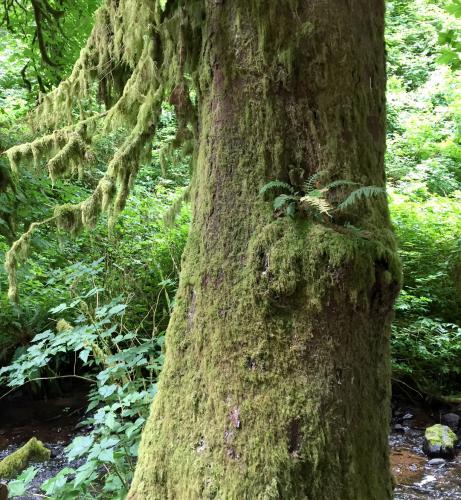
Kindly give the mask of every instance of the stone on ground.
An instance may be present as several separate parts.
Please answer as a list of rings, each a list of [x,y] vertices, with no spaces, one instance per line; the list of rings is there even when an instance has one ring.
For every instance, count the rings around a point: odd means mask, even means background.
[[[424,441],[423,450],[430,458],[446,458],[450,459],[455,457],[455,444],[457,440],[456,434],[447,426],[439,424],[436,424],[426,429]]]

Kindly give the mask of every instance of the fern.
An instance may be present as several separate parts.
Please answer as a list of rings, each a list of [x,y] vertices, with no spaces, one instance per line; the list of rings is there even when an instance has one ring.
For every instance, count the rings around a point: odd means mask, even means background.
[[[280,190],[289,191],[290,193],[294,193],[294,190],[292,186],[286,182],[275,180],[276,181],[271,181],[263,186],[260,190],[260,194],[262,195],[268,192],[269,191],[276,190]]]
[[[346,180],[337,180],[330,183],[325,186],[324,190],[328,190],[339,187],[344,186],[358,186],[359,184],[355,182]]]
[[[369,199],[381,195],[385,195],[386,191],[384,188],[376,186],[365,186],[353,191],[337,208],[337,210],[341,211],[351,207],[362,199]]]
[[[297,204],[296,202],[292,202],[290,203],[289,203],[286,209],[286,215],[291,218],[294,218],[297,210]]]
[[[299,201],[301,206],[313,208],[321,214],[324,214],[330,216],[330,212],[334,209],[333,208],[326,199],[320,196],[312,195],[307,195],[302,197]]]
[[[317,181],[327,172],[324,170],[320,170],[308,178],[308,179],[304,184],[303,188],[305,193],[307,194],[314,190],[316,186],[315,185],[316,181]]]
[[[261,188],[260,193],[261,195],[273,190],[280,190],[284,191],[273,199],[273,205],[274,211],[283,211],[285,215],[293,218],[298,211],[303,210],[311,215],[326,215],[331,218],[334,211],[341,211],[351,207],[360,201],[372,198],[387,193],[383,187],[373,186],[362,186],[358,183],[353,181],[340,179],[327,184],[323,187],[318,186],[318,181],[325,173],[324,169],[314,174],[305,182],[303,187],[304,193],[296,192],[290,184],[278,180],[270,182]],[[354,190],[338,205],[332,205],[326,198],[327,193],[331,190],[342,186],[346,187],[361,186]]]
[[[284,207],[284,206],[290,202],[295,202],[295,203],[299,202],[299,197],[292,195],[282,194],[278,196],[273,200],[273,206],[274,210],[278,210]]]

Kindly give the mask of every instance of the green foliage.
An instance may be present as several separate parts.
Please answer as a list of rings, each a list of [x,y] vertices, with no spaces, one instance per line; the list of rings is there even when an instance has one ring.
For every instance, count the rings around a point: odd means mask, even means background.
[[[436,396],[445,391],[449,393],[459,386],[459,382],[461,378],[461,329],[457,324],[445,323],[426,317],[421,317],[409,322],[398,322],[394,324],[392,340],[394,376],[397,382],[408,381],[422,393],[427,395]]]
[[[375,186],[363,186],[351,192],[344,201],[339,204],[337,208],[339,210],[346,210],[357,204],[359,201],[364,200],[370,199],[374,197],[386,195],[386,191],[384,188]]]
[[[441,392],[457,391],[461,380],[461,296],[460,292],[461,250],[461,212],[459,198],[450,198],[433,195],[429,197],[426,191],[426,199],[414,199],[414,195],[392,193],[391,208],[395,226],[400,243],[402,261],[405,279],[404,289],[396,305],[396,318],[394,322],[392,342],[395,378],[416,387],[423,393],[434,395]]]
[[[106,265],[104,275],[97,278],[114,297],[122,293],[130,298],[129,318],[135,323],[145,318],[143,324],[146,331],[166,327],[178,277],[180,258],[188,232],[189,212],[185,202],[187,198],[184,187],[188,183],[189,161],[186,157],[167,159],[168,178],[164,178],[159,156],[163,145],[174,137],[176,126],[175,118],[169,107],[165,107],[152,153],[152,160],[144,165],[139,172],[137,185],[123,212],[109,233],[106,219],[102,219],[92,231],[84,231],[72,239],[64,233],[56,234],[52,226],[43,226],[36,231],[30,242],[30,258],[18,269],[18,278],[21,288],[20,304],[11,304],[6,297],[6,275],[0,265],[0,360],[8,358],[17,345],[26,345],[36,332],[51,327],[48,310],[56,304],[70,299],[66,273],[73,274],[72,265],[84,257],[86,266],[104,255]],[[26,230],[32,220],[49,218],[56,204],[75,204],[87,196],[95,181],[123,134],[121,130],[96,140],[95,171],[87,172],[81,181],[57,181],[53,187],[48,179],[32,169],[22,169],[21,182],[0,195],[0,259],[4,262],[4,256],[11,242]],[[162,220],[178,198],[182,198],[176,207],[177,217],[176,224],[167,227]],[[86,287],[91,284],[81,280],[77,287]],[[9,221],[13,222],[14,232],[9,231]]]
[[[461,307],[460,294],[461,246],[461,214],[460,210],[461,176],[460,164],[461,156],[461,81],[453,52],[456,48],[459,29],[458,9],[460,1],[452,2],[425,0],[388,2],[387,42],[388,46],[388,145],[386,161],[388,179],[391,185],[391,213],[399,242],[404,276],[404,287],[396,306],[396,316],[393,327],[392,348],[394,375],[398,387],[403,389],[414,388],[424,394],[436,395],[442,393],[459,392],[461,381],[459,370],[461,363],[460,343]]]
[[[431,73],[440,62],[449,63],[455,67],[456,60],[459,56],[456,38],[453,34],[459,33],[460,25],[456,15],[459,0],[450,3],[443,0],[392,0],[387,3],[387,57],[389,74],[404,81],[406,90],[413,90],[427,82]]]
[[[263,186],[260,190],[260,194],[263,195],[272,190],[280,190],[287,191],[293,193],[294,193],[294,188],[289,184],[285,182],[281,181],[273,180]]]
[[[89,408],[85,425],[91,425],[91,434],[78,436],[68,449],[69,458],[85,458],[85,463],[77,469],[65,468],[54,478],[43,484],[43,493],[53,498],[124,498],[135,464],[139,439],[156,386],[155,382],[163,361],[162,348],[163,336],[174,302],[182,252],[188,232],[189,209],[182,204],[178,209],[175,224],[165,226],[163,219],[173,202],[181,197],[188,179],[189,162],[184,158],[167,157],[169,178],[162,177],[160,150],[176,131],[174,115],[166,108],[151,159],[140,171],[137,184],[123,212],[109,232],[106,220],[102,219],[92,231],[83,231],[71,240],[64,232],[58,239],[46,228],[39,228],[33,240],[34,249],[41,250],[20,267],[22,292],[20,305],[8,304],[5,292],[0,297],[5,307],[0,310],[0,326],[4,324],[4,339],[10,350],[19,343],[24,345],[17,349],[12,364],[3,370],[3,381],[13,388],[25,383],[24,390],[46,394],[63,377],[80,377],[92,384]],[[111,156],[118,134],[99,139],[97,163],[103,171],[105,158]],[[74,203],[86,195],[93,180],[89,175],[65,202]],[[19,334],[11,332],[12,318],[16,314]],[[45,198],[44,211],[55,205],[55,200]],[[66,192],[67,184],[59,182],[59,195]],[[36,190],[48,194],[49,182],[44,180],[44,190]],[[40,314],[30,316],[31,308],[37,308]],[[0,250],[5,251],[9,244],[0,242]],[[36,176],[26,170],[33,182]],[[108,298],[104,304],[101,299],[103,293]],[[45,330],[35,338],[35,332]],[[120,295],[127,297],[122,303]],[[74,263],[84,257],[84,262]]]
[[[29,467],[29,468],[23,471],[16,479],[9,482],[8,487],[9,498],[23,497],[27,491],[30,484],[37,474],[37,470],[33,467]]]
[[[11,365],[0,370],[0,375],[8,386],[16,388],[26,384],[45,383],[46,379],[65,377],[81,378],[92,384],[86,418],[83,424],[91,429],[89,433],[77,436],[67,448],[68,460],[84,457],[85,463],[76,469],[66,468],[54,478],[43,484],[45,494],[57,499],[101,497],[124,498],[132,476],[141,432],[156,390],[156,380],[163,363],[163,334],[146,336],[141,328],[131,330],[127,328],[125,314],[127,303],[118,298],[104,303],[101,288],[92,288],[85,293],[77,296],[69,303],[62,303],[51,311],[59,317],[67,316],[68,322],[60,321],[65,327],[45,331],[35,336],[30,345]],[[101,271],[101,262],[87,268],[76,268],[75,279],[86,273],[93,277]]]
[[[106,224],[102,221],[94,231],[81,233],[74,241],[63,234],[59,242],[54,235],[46,241],[47,232],[39,231],[32,243],[41,251],[21,269],[21,301],[18,305],[7,302],[6,283],[0,296],[0,344],[4,358],[16,344],[26,344],[37,330],[45,329],[51,325],[47,311],[58,303],[72,300],[71,290],[75,289],[77,293],[92,284],[93,280],[100,286],[104,286],[113,297],[123,293],[130,298],[130,306],[126,321],[137,323],[143,318],[143,328],[147,331],[166,328],[178,279],[181,255],[188,233],[189,216],[187,206],[182,209],[175,225],[167,227],[161,219],[175,197],[175,192],[160,184],[155,189],[155,197],[151,193],[152,188],[139,186],[109,236]],[[104,256],[104,272],[90,274],[91,261]],[[86,263],[77,266],[72,263],[86,255]],[[0,257],[8,246],[0,244]],[[6,276],[0,271],[0,277],[5,284]]]
[[[461,70],[461,40],[460,36],[461,24],[461,0],[453,0],[445,7],[447,12],[453,17],[449,26],[444,31],[440,32],[438,40],[442,46],[439,62],[449,65],[454,70]]]
[[[0,28],[3,32],[2,37],[7,37],[6,30],[11,34],[10,38],[21,39],[21,46],[16,49],[15,56],[21,60],[21,65],[17,72],[17,77],[25,88],[37,94],[49,90],[52,85],[58,84],[63,76],[68,74],[75,60],[91,29],[93,21],[93,14],[100,2],[99,0],[50,0],[46,1],[26,0],[8,1],[2,2],[0,9]]]
[[[424,201],[411,199],[408,195],[393,193],[391,207],[395,227],[399,239],[405,278],[405,293],[402,298],[416,297],[420,299],[425,298],[425,311],[415,310],[417,314],[426,313],[435,318],[443,318],[447,322],[457,322],[461,317],[461,298],[459,293],[461,257],[461,217],[460,198],[448,198],[434,195]]]

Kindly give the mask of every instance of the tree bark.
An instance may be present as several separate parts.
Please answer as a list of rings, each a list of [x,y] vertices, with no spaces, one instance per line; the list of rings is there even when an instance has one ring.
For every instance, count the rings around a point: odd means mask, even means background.
[[[336,180],[351,180],[364,185],[384,186],[385,113],[384,0],[327,0],[309,1],[217,0],[206,2],[198,84],[199,120],[199,146],[192,183],[193,224],[183,260],[180,287],[166,339],[166,360],[157,395],[143,437],[130,499],[242,499],[383,500],[392,498],[387,446],[390,383],[389,331],[393,302],[399,287],[400,275],[385,197],[365,200],[345,213],[336,212],[332,220],[305,213],[293,219],[274,212],[270,202],[258,193],[269,180],[284,180],[300,191],[302,182],[317,172],[320,185]],[[345,194],[341,189],[331,194],[333,205]]]

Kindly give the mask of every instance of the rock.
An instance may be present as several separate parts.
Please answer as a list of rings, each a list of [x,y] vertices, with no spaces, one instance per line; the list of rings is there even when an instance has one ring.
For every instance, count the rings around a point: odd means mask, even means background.
[[[409,413],[405,414],[402,418],[402,420],[409,420],[413,419],[414,415],[410,414],[412,413]]]
[[[455,444],[457,440],[456,434],[447,426],[436,424],[426,429],[423,447],[423,451],[431,458],[445,458],[452,459],[455,455]]]
[[[433,466],[442,465],[446,463],[444,458],[435,458],[430,460],[429,459],[428,465]]]
[[[443,424],[450,427],[451,429],[456,430],[458,429],[460,421],[460,416],[455,413],[447,413],[442,416],[441,420],[442,424]]]
[[[405,431],[405,429],[403,425],[399,424],[395,424],[394,427],[394,431],[397,432],[404,433]]]
[[[436,477],[432,475],[427,475],[423,480],[418,483],[415,484],[415,486],[423,487],[429,483],[436,481],[437,478]]]

